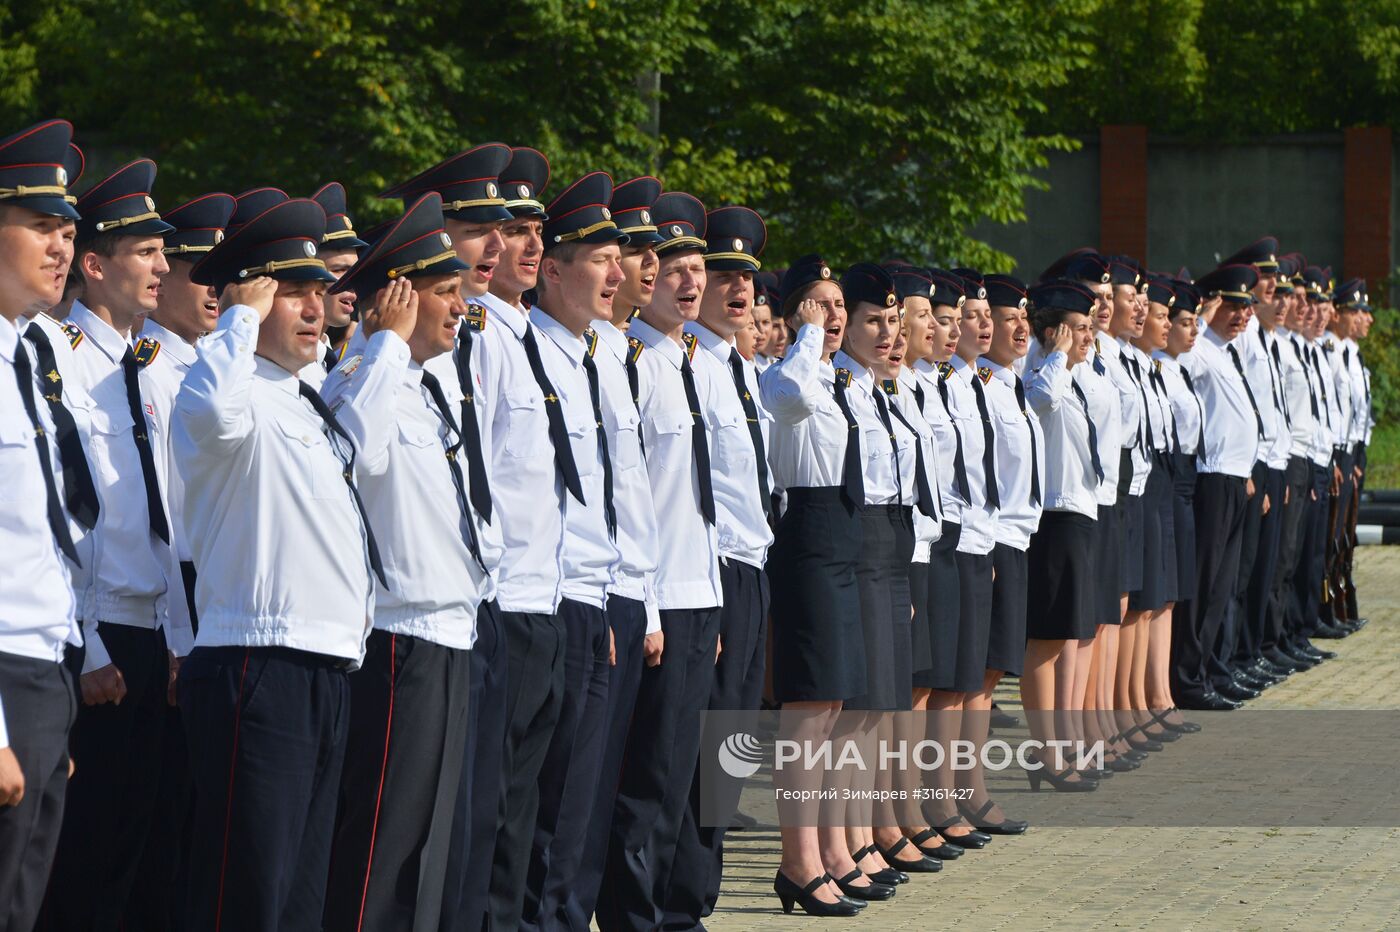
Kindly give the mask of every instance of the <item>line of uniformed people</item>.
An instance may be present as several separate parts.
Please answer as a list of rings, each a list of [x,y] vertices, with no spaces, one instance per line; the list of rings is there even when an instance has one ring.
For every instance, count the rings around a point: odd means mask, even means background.
[[[399,219],[357,234],[337,183],[301,200],[273,188],[202,196],[161,215],[150,196],[155,164],[139,159],[72,197],[82,166],[68,123],[53,120],[0,141],[0,235],[6,242],[0,347],[20,396],[5,411],[6,541],[16,549],[0,663],[4,725],[0,882],[17,928],[141,928],[587,928],[696,928],[718,899],[724,830],[699,824],[700,711],[759,707],[771,600],[773,698],[799,714],[803,736],[875,734],[891,709],[936,710],[940,737],[984,740],[993,687],[1017,673],[1036,735],[1105,738],[1112,749],[1108,771],[1051,770],[1056,788],[1086,789],[1189,726],[1174,707],[1215,707],[1256,679],[1314,662],[1307,638],[1355,626],[1346,577],[1370,401],[1359,349],[1365,285],[1340,288],[1329,339],[1324,274],[1260,241],[1254,257],[1192,284],[1146,276],[1133,261],[1079,250],[1055,265],[1033,290],[1010,277],[858,263],[837,279],[819,257],[802,258],[781,279],[759,273],[764,223],[747,207],[713,209],[652,179],[584,175],[545,205],[549,163],[534,149],[478,145],[385,192],[405,202]],[[1027,826],[1002,814],[976,771],[955,778],[973,796],[900,813],[852,813],[840,829],[786,825],[777,894],[813,913],[851,913],[917,872]],[[1224,351],[1191,352],[1196,310],[1202,310]],[[1302,288],[1276,302],[1269,263]],[[1258,331],[1241,329],[1258,294]]]

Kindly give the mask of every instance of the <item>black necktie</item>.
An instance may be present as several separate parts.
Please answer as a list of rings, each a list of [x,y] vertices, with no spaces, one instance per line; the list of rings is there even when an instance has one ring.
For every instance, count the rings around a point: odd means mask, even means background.
[[[1106,374],[1106,367],[1102,360],[1098,338],[1095,338],[1094,345],[1095,350],[1092,363],[1092,368],[1095,373],[1102,376]]]
[[[137,450],[144,482],[150,529],[163,543],[170,544],[170,535],[159,487],[152,448],[149,440],[139,386],[139,372],[141,367],[131,347],[127,345],[121,362],[123,370],[127,399],[133,423],[133,437]]]
[[[1276,396],[1278,409],[1282,412],[1286,424],[1291,430],[1291,417],[1287,395],[1284,389],[1282,371],[1282,365],[1277,341],[1274,341],[1269,347],[1272,360],[1271,373],[1276,379],[1277,385]]]
[[[1326,384],[1321,371],[1318,353],[1316,347],[1312,347],[1310,353],[1314,370],[1317,376],[1319,390],[1321,394],[1326,421],[1330,431],[1332,424],[1330,413],[1330,405],[1326,389]]]
[[[593,358],[586,351],[583,357],[583,367],[587,375],[592,406],[596,427],[599,453],[603,470],[605,516],[610,537],[616,537],[617,522],[614,501],[613,472],[601,408],[599,378]]]
[[[46,487],[46,506],[48,523],[61,552],[76,566],[81,566],[60,500],[53,472],[46,434],[39,418],[34,390],[32,366],[26,349],[20,342],[14,347],[15,357],[14,367],[21,399],[34,431],[35,445]]]
[[[918,410],[922,414],[925,408],[925,393],[921,384],[916,383],[913,394],[915,399]]]
[[[1256,420],[1257,430],[1259,439],[1264,439],[1264,429],[1260,412],[1255,398],[1244,371],[1240,357],[1234,346],[1230,345],[1226,347],[1233,363],[1242,380],[1245,390]]]
[[[897,499],[901,502],[903,501],[902,476],[899,468],[897,439],[893,429],[888,406],[878,386],[871,394],[881,421],[887,433],[890,442],[894,464],[892,470],[897,490]]]
[[[1092,467],[1097,478],[1102,483],[1104,476],[1101,462],[1097,448],[1097,432],[1084,393],[1078,384],[1071,379],[1072,390],[1079,400],[1085,416],[1088,429],[1088,436]]]
[[[986,498],[992,508],[1000,508],[999,494],[995,470],[994,432],[981,380],[974,370],[971,381],[979,414],[982,421],[984,438],[983,463],[986,482]]]
[[[460,532],[469,551],[483,571],[487,570],[480,551],[472,513],[466,492],[466,485],[456,453],[463,443],[461,432],[448,404],[445,395],[437,378],[425,370],[422,374],[422,385],[428,392],[437,410],[438,415],[447,427],[443,440],[445,456],[448,463],[453,482],[460,514]],[[451,442],[454,434],[459,438],[456,442]]]
[[[1035,429],[1026,406],[1024,385],[1020,376],[1015,376],[1014,389],[1019,408],[1025,419],[1031,442],[1031,463],[1032,473],[1031,500],[1034,505],[1039,506],[1042,500],[1039,478],[1038,457],[1038,446]]]
[[[463,394],[462,407],[462,443],[467,456],[470,500],[476,511],[487,524],[491,522],[493,502],[489,487],[476,408],[474,404],[474,380],[470,361],[473,339],[470,329],[464,326],[459,329],[457,346],[454,352],[454,359],[459,379],[459,386]]]
[[[582,488],[563,415],[560,402],[546,374],[533,328],[527,328],[522,341],[531,370],[544,398],[549,436],[554,449],[554,459],[565,486],[580,504],[585,504]]]
[[[1138,420],[1137,443],[1140,450],[1146,453],[1151,440],[1150,416],[1148,412],[1148,405],[1143,383],[1140,365],[1136,359],[1125,354],[1129,373],[1139,392],[1142,409],[1142,417]],[[1145,424],[1148,436],[1144,439],[1144,426]]]
[[[864,504],[863,475],[860,448],[860,438],[859,425],[850,409],[845,390],[845,378],[838,373],[833,386],[835,399],[846,421],[848,429],[848,436],[843,463],[843,489],[852,508],[861,508]]]
[[[1197,404],[1199,421],[1198,428],[1198,439],[1196,450],[1196,455],[1204,455],[1204,410],[1195,391],[1190,374],[1184,366],[1179,366],[1179,371],[1188,390],[1192,395]]]
[[[1171,445],[1170,452],[1179,452],[1180,446],[1175,415],[1171,408],[1165,381],[1160,370],[1160,362],[1149,371],[1149,381],[1153,387],[1154,393],[1160,397],[1163,409],[1171,419],[1169,436]]]
[[[69,513],[80,525],[89,530],[95,527],[100,511],[99,500],[74,418],[62,402],[63,382],[57,367],[52,345],[41,327],[32,323],[25,331],[24,336],[35,348],[40,370],[46,380],[44,396],[56,427],[57,441],[64,481],[64,503]]]
[[[945,376],[938,378],[937,385],[941,401],[946,412],[955,435],[955,456],[954,460],[955,484],[959,494],[967,504],[971,505],[970,486],[966,472],[961,434],[955,419],[951,412]]]
[[[1362,370],[1364,389],[1365,387],[1365,396],[1368,412],[1371,404],[1371,389],[1370,378],[1368,377],[1362,351],[1358,348],[1357,355],[1358,365]]]
[[[921,513],[930,518],[936,517],[937,513],[932,491],[927,475],[926,464],[922,449],[922,441],[919,434],[901,412],[897,404],[891,402],[888,406],[889,411],[913,436],[916,453],[915,472],[918,507]],[[885,402],[878,391],[874,395],[877,404],[884,418]]]
[[[756,468],[761,499],[763,503],[765,515],[770,517],[772,506],[765,447],[756,405],[747,387],[741,356],[735,348],[731,348],[729,363],[736,389],[744,411],[756,459]]]
[[[1313,384],[1313,380],[1308,361],[1296,340],[1289,339],[1304,373],[1309,393],[1310,411],[1315,423],[1319,414],[1317,400],[1317,394]]]
[[[385,589],[389,589],[375,538],[362,499],[354,481],[355,447],[349,435],[339,423],[334,414],[317,392],[305,382],[298,381],[298,393],[307,401],[321,418],[325,425],[341,442],[331,444],[339,460],[341,447],[346,452],[342,461],[342,476],[348,488],[364,530],[366,549],[371,568]]]
[[[336,365],[339,360],[339,355],[333,346],[328,345],[323,356],[322,364],[324,369],[329,373]]]
[[[695,384],[689,354],[682,348],[681,369],[683,387],[692,418],[692,442],[702,515],[708,524],[714,525],[716,518],[711,469],[706,430]]]

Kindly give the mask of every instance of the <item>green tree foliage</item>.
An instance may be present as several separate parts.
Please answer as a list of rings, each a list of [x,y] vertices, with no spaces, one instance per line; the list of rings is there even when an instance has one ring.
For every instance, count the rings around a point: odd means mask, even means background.
[[[0,0],[0,126],[59,114],[74,120],[93,177],[138,154],[159,161],[158,197],[165,204],[211,189],[234,191],[265,183],[303,194],[332,178],[346,183],[363,227],[395,209],[374,196],[388,185],[467,145],[495,139],[538,147],[552,158],[556,183],[598,167],[620,178],[654,171],[672,188],[691,190],[709,204],[749,203],[772,219],[769,258],[776,263],[815,249],[843,262],[892,254],[1003,265],[1005,260],[964,232],[981,217],[1004,221],[1022,217],[1022,194],[1048,149],[1072,144],[1053,132],[1029,133],[1026,120],[1046,110],[1046,95],[1088,62],[1084,37],[1098,0],[836,0],[487,0],[462,5],[413,0],[52,0],[40,5]]]

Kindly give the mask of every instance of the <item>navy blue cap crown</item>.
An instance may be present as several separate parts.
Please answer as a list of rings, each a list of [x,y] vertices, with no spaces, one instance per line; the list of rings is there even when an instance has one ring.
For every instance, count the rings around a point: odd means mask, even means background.
[[[550,166],[547,158],[538,150],[527,147],[513,147],[510,161],[500,174],[498,185],[505,200],[504,206],[514,217],[521,218],[547,219],[547,213],[541,198],[550,178]]]
[[[1028,291],[1028,299],[1031,307],[1038,310],[1057,309],[1076,313],[1091,314],[1097,301],[1096,294],[1078,280],[1063,278],[1032,285]]]
[[[1293,252],[1284,257],[1288,260],[1289,266],[1288,280],[1294,285],[1305,285],[1303,274],[1308,264],[1305,256],[1298,252]],[[1283,273],[1280,271],[1281,278]]]
[[[927,271],[913,266],[901,265],[894,267],[886,267],[895,285],[896,295],[901,303],[911,297],[930,298],[933,287],[933,282]]]
[[[1227,264],[1219,267],[1197,280],[1196,285],[1204,296],[1218,296],[1233,303],[1252,304],[1256,300],[1252,290],[1259,281],[1259,273],[1253,265]]]
[[[776,308],[780,302],[779,293],[781,281],[778,275],[771,271],[763,271],[756,274],[754,278],[755,298],[755,305],[764,305]]]
[[[1060,257],[1050,264],[1040,275],[1038,281],[1047,282],[1062,278],[1078,279],[1079,275],[1071,274],[1070,267],[1074,265],[1074,272],[1090,271],[1093,281],[1107,281],[1102,275],[1107,273],[1107,265],[1094,247],[1080,247]],[[1103,267],[1099,271],[1081,266],[1078,261],[1087,256],[1094,258]]]
[[[1285,282],[1291,282],[1293,275],[1297,272],[1299,268],[1297,260],[1293,254],[1278,257],[1276,271],[1278,277],[1281,284]]]
[[[369,244],[358,237],[348,214],[346,191],[341,183],[333,181],[325,185],[312,195],[311,199],[320,204],[326,215],[326,228],[322,240],[323,247],[330,250],[367,248]]]
[[[881,307],[894,307],[897,303],[895,284],[889,273],[877,264],[867,262],[854,264],[842,276],[840,286],[848,309],[853,310],[858,303],[865,302]]]
[[[469,268],[457,258],[451,239],[445,231],[441,197],[435,192],[429,192],[421,197],[398,219],[390,222],[371,248],[328,290],[332,293],[353,291],[361,295],[371,295],[397,279],[448,275]]]
[[[284,281],[320,280],[330,283],[336,281],[317,254],[325,225],[325,215],[320,205],[309,199],[288,199],[276,204],[231,232],[191,268],[190,279],[195,284],[211,285],[220,290],[229,284],[263,276]]]
[[[1278,240],[1271,236],[1265,236],[1244,247],[1225,259],[1220,265],[1254,265],[1260,272],[1271,273],[1278,269],[1277,254],[1279,250]]]
[[[654,222],[663,241],[656,245],[657,255],[663,256],[686,250],[703,250],[707,248],[707,218],[705,205],[692,195],[682,192],[667,192],[659,196],[654,203],[651,212]]]
[[[655,224],[652,209],[662,190],[662,183],[652,176],[640,176],[619,184],[614,187],[609,207],[614,221],[622,232],[627,233],[633,246],[656,245],[666,241]]]
[[[612,179],[607,173],[599,171],[586,174],[563,191],[547,208],[548,218],[544,223],[543,244],[545,252],[569,243],[599,244],[614,242],[625,245],[629,240],[628,235],[617,228],[608,205],[612,198]]]
[[[511,220],[515,217],[506,207],[499,184],[499,177],[511,162],[512,152],[509,146],[499,143],[485,143],[451,157],[412,178],[380,193],[382,198],[398,197],[404,200],[406,206],[429,191],[435,191],[442,196],[444,216],[469,223],[491,223]]]
[[[1197,313],[1201,302],[1201,295],[1199,290],[1193,283],[1180,279],[1171,279],[1170,284],[1174,293],[1175,300],[1171,306],[1172,316],[1182,312]]]
[[[1330,293],[1330,277],[1325,270],[1317,266],[1307,266],[1302,273],[1303,283],[1307,291],[1308,298],[1314,300],[1328,300]]]
[[[759,258],[766,244],[766,227],[760,215],[751,209],[743,206],[726,206],[710,211],[706,218],[706,242],[705,264],[707,268],[716,271],[745,271],[756,272],[762,267]]]
[[[76,175],[72,175],[70,145],[73,128],[67,120],[48,120],[16,133],[0,141],[0,205],[15,205],[49,215],[77,220],[80,215],[74,205],[76,200],[69,192],[69,186],[76,182]],[[81,152],[77,152],[78,162],[81,167]]]
[[[976,269],[961,267],[951,270],[951,275],[961,281],[965,298],[969,300],[987,300],[987,294],[982,273]]]
[[[260,187],[248,190],[236,195],[234,211],[225,228],[225,236],[231,235],[238,229],[256,217],[264,213],[272,207],[290,199],[286,192],[274,187]]]
[[[1169,309],[1173,307],[1177,299],[1176,291],[1171,279],[1161,276],[1148,278],[1146,282],[1146,294],[1148,302],[1163,305]]]
[[[94,185],[78,198],[76,208],[81,215],[77,225],[77,240],[86,241],[99,234],[112,232],[133,236],[157,236],[173,231],[173,227],[161,219],[151,194],[156,174],[156,164],[148,159],[139,159],[125,165]]]
[[[1333,302],[1340,310],[1369,310],[1369,299],[1365,280],[1361,278],[1354,278],[1348,280],[1338,287],[1333,297]]]
[[[930,275],[933,286],[930,293],[931,303],[935,306],[946,306],[960,309],[966,304],[966,293],[967,283],[963,278],[951,272],[939,269],[930,269]]]
[[[85,169],[85,155],[77,145],[70,143],[63,159],[63,167],[67,177],[67,186],[71,189],[77,184]],[[72,202],[76,202],[76,198],[71,198]]]
[[[1116,255],[1105,258],[1109,273],[1109,281],[1114,285],[1131,285],[1136,289],[1144,283],[1141,267],[1137,260],[1127,256]]]
[[[165,234],[163,251],[167,256],[184,258],[193,263],[225,238],[224,230],[235,207],[235,198],[225,193],[209,193],[180,205],[164,214],[163,219],[173,227],[172,232]]]
[[[808,254],[799,258],[787,269],[782,278],[779,289],[783,316],[787,316],[794,312],[799,296],[806,287],[819,281],[831,281],[833,277],[832,270],[818,254]]]
[[[1027,285],[1013,276],[997,274],[988,274],[983,279],[983,284],[986,290],[986,299],[991,307],[1006,307],[1024,309],[1028,306]]]

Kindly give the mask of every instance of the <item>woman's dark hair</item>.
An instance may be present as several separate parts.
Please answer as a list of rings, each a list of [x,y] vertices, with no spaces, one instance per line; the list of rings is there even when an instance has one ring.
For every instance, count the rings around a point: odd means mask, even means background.
[[[1082,315],[1087,313],[1081,310],[1050,306],[1051,307],[1035,307],[1031,309],[1030,318],[1036,338],[1044,345],[1046,341],[1045,332],[1053,329],[1064,323],[1068,316],[1076,314]]]

